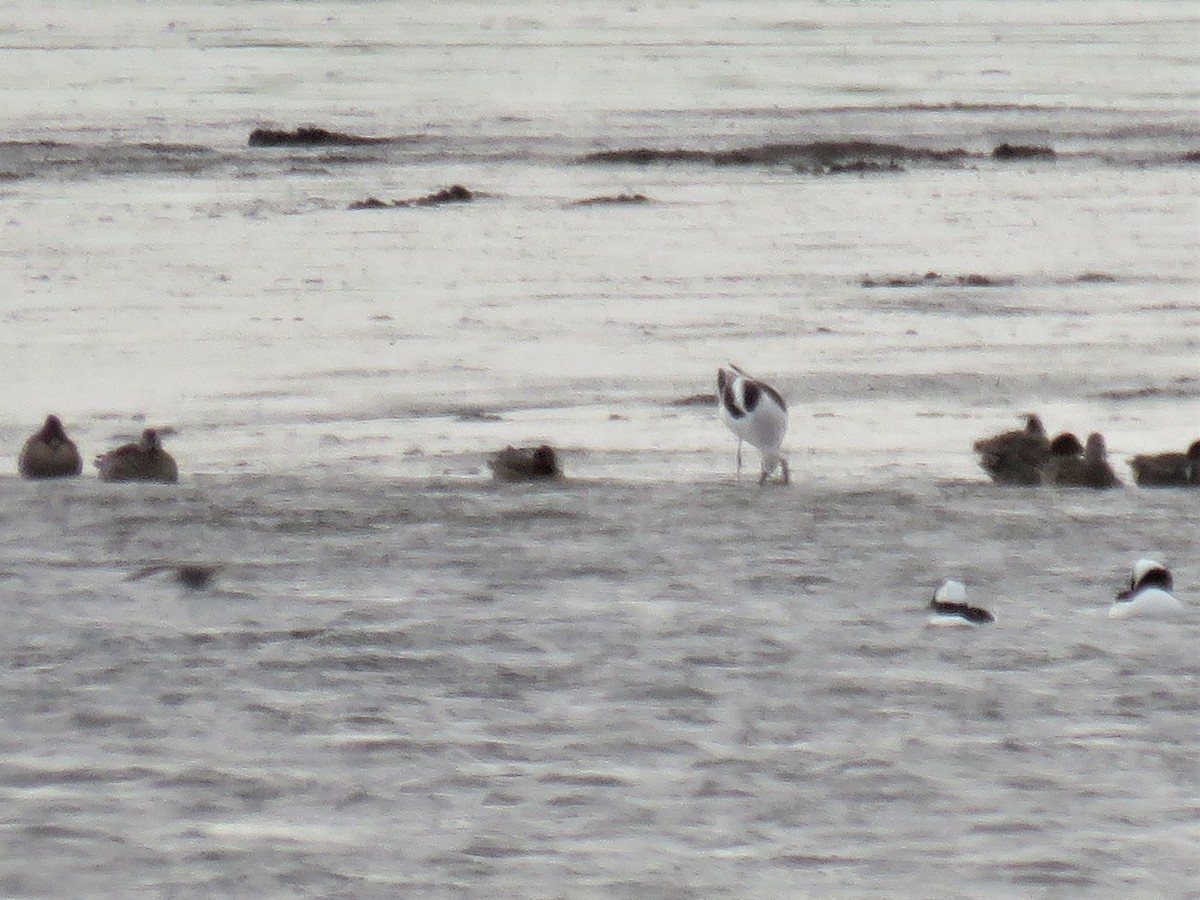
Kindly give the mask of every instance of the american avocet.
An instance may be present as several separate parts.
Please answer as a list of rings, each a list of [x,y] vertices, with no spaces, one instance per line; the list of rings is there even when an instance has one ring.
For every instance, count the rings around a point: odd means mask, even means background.
[[[762,456],[760,484],[764,484],[777,467],[781,469],[783,483],[788,483],[790,475],[788,463],[782,452],[782,442],[788,428],[788,413],[786,403],[780,392],[765,382],[751,377],[731,363],[729,369],[718,368],[718,404],[721,419],[738,438],[737,458],[737,474],[741,471],[741,445],[744,440],[759,449]]]

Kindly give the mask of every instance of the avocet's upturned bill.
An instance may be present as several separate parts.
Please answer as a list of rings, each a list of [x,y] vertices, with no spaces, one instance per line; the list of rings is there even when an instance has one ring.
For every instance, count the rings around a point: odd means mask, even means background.
[[[748,442],[757,448],[762,456],[760,484],[764,484],[778,467],[781,471],[781,480],[786,485],[790,477],[788,463],[782,452],[782,443],[788,427],[788,415],[786,401],[775,388],[763,381],[751,377],[731,363],[728,369],[718,368],[718,405],[721,419],[738,438],[737,458],[737,472],[740,478],[742,464],[741,453],[742,441]]]
[[[994,616],[984,608],[966,604],[966,594],[964,585],[959,581],[947,579],[938,587],[929,605],[931,613],[927,624],[938,626],[967,626],[987,624],[994,621]]]
[[[1172,595],[1173,579],[1168,569],[1156,561],[1142,558],[1136,562],[1132,570],[1129,588],[1119,593],[1109,609],[1109,617],[1114,618],[1171,618],[1179,616],[1185,609],[1184,604]]]

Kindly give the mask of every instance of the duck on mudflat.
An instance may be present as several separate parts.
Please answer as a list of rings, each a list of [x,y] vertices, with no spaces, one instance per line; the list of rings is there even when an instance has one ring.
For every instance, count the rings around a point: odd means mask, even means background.
[[[123,445],[96,457],[95,462],[101,480],[113,482],[152,481],[172,483],[178,481],[178,469],[174,458],[163,448],[157,430],[148,428],[143,431],[140,441]]]
[[[1094,432],[1089,435],[1083,456],[1051,456],[1039,469],[1039,476],[1043,484],[1067,487],[1085,487],[1099,489],[1119,487],[1123,484],[1108,462],[1105,441],[1101,434]]]
[[[497,481],[513,482],[555,479],[562,477],[562,471],[556,451],[549,444],[543,444],[533,448],[508,446],[490,456],[487,463]]]
[[[979,456],[979,463],[995,483],[1013,485],[1036,485],[1040,483],[1038,469],[1050,456],[1050,443],[1041,419],[1036,413],[1027,413],[1025,417],[1026,423],[1024,429],[1007,431],[999,434],[977,440],[972,447]]]
[[[79,476],[82,470],[82,458],[76,445],[67,435],[59,417],[52,414],[47,416],[40,430],[26,440],[19,455],[18,469],[23,478],[40,479]]]
[[[1200,439],[1192,443],[1185,452],[1168,452],[1156,454],[1142,454],[1132,457],[1129,461],[1137,485],[1145,487],[1163,487],[1200,486]]]

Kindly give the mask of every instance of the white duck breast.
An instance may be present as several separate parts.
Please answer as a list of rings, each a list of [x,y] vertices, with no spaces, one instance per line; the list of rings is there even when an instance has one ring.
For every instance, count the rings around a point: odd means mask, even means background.
[[[761,485],[779,467],[782,471],[782,479],[786,484],[789,479],[788,464],[782,453],[782,443],[788,427],[788,415],[786,402],[778,390],[765,382],[748,376],[739,368],[731,364],[729,369],[718,369],[718,405],[721,419],[738,438],[737,467],[739,475],[741,468],[741,442],[745,441],[756,447],[762,455]]]
[[[1167,568],[1154,560],[1142,559],[1135,564],[1131,577],[1129,589],[1120,593],[1110,607],[1108,615],[1112,618],[1175,618],[1184,612],[1186,606],[1171,593],[1173,586],[1173,579]]]

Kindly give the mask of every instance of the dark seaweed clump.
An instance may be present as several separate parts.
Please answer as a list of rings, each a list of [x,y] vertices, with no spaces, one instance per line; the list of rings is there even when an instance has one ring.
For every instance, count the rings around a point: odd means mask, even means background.
[[[1056,153],[1051,147],[1040,145],[1016,145],[1005,142],[995,147],[992,153],[992,159],[1005,161],[1038,159],[1043,160],[1056,159]]]
[[[717,165],[789,165],[801,171],[893,171],[905,162],[954,162],[969,157],[967,151],[960,149],[943,150],[861,140],[769,144],[718,151],[641,148],[598,151],[579,158],[582,163],[628,164],[646,165],[656,163],[699,162]]]
[[[577,206],[613,205],[632,204],[642,204],[650,202],[649,197],[641,193],[594,196],[574,201],[568,205]]]
[[[369,137],[328,130],[324,128],[312,126],[302,126],[292,130],[278,130],[263,128],[254,128],[249,137],[249,146],[254,147],[306,146],[310,147],[337,146],[358,146],[393,142],[391,138]]]
[[[944,276],[932,270],[922,275],[899,275],[880,278],[864,277],[860,283],[864,287],[909,287],[924,286],[947,287],[992,287],[1009,286],[1015,283],[1011,277],[991,276],[975,273],[951,276]]]
[[[354,210],[425,207],[454,203],[471,202],[477,195],[464,186],[455,184],[428,195],[414,198],[386,201],[373,197],[351,203],[348,208]]]
[[[794,170],[802,174],[823,175],[890,173],[905,172],[904,166],[893,158],[887,161],[868,159],[856,159],[843,163],[835,163],[828,165],[794,165]]]
[[[671,401],[669,405],[675,407],[693,407],[702,406],[706,407],[715,405],[717,401],[717,394],[709,392],[702,392],[679,398]]]

